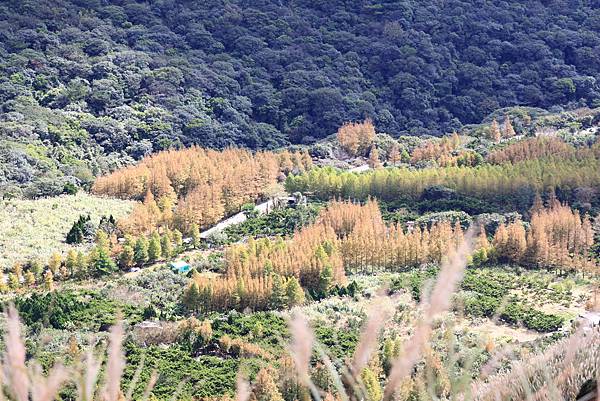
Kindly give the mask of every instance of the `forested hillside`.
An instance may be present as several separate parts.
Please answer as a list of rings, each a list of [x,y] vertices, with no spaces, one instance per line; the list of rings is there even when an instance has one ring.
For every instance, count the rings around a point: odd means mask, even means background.
[[[334,133],[343,122],[371,118],[378,130],[396,136],[403,134],[441,134],[459,130],[463,124],[478,123],[496,109],[518,104],[553,109],[598,105],[600,98],[600,10],[589,1],[448,1],[444,2],[373,0],[349,1],[249,1],[243,0],[173,1],[93,0],[11,1],[0,3],[0,186],[19,185],[32,197],[60,192],[65,186],[90,183],[95,175],[117,168],[154,151],[196,143],[208,147],[243,146],[253,148],[272,148],[291,143],[307,143]],[[19,194],[21,190],[10,186],[9,192]]]

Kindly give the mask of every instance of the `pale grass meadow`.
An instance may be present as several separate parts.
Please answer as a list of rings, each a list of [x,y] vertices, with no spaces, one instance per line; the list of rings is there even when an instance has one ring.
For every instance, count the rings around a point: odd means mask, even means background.
[[[73,246],[65,243],[65,236],[80,215],[90,215],[94,223],[98,223],[102,215],[112,215],[117,219],[128,215],[131,211],[135,202],[99,197],[81,192],[75,195],[69,195],[33,200],[0,200],[0,268],[6,269],[11,267],[15,262],[23,262],[34,258],[38,258],[45,263],[54,252],[64,254]]]

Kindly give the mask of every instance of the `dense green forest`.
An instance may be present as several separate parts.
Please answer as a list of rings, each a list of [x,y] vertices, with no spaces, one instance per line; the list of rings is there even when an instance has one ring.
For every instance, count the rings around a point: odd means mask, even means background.
[[[275,148],[291,143],[309,143],[334,133],[343,122],[371,118],[379,131],[395,135],[446,134],[467,124],[480,123],[496,109],[516,105],[539,107],[554,111],[584,106],[597,106],[600,99],[600,9],[587,1],[453,1],[441,2],[376,0],[344,1],[283,0],[279,1],[213,0],[196,2],[167,0],[139,1],[128,0],[110,1],[91,0],[13,1],[0,3],[0,184],[5,192],[20,192],[12,186],[26,187],[30,196],[53,194],[92,181],[95,175],[120,167],[154,151],[193,144],[219,148],[234,145],[256,148]]]

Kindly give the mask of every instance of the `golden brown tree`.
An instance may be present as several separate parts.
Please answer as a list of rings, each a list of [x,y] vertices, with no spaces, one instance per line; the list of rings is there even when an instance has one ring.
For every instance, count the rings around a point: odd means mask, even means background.
[[[516,135],[516,133],[512,125],[512,123],[509,116],[505,115],[503,127],[503,136],[506,138],[510,138]]]
[[[361,123],[347,123],[340,127],[337,134],[338,141],[344,150],[345,150],[352,156],[364,156],[371,147],[375,136],[375,129],[372,120],[368,119]]]
[[[489,134],[489,138],[495,142],[499,142],[501,138],[501,133],[499,125],[496,119],[494,118],[491,124]]]

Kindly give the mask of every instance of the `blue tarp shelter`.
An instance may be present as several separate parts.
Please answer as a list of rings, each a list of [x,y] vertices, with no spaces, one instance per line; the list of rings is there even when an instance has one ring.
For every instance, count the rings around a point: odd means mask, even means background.
[[[169,263],[170,268],[176,272],[182,274],[188,273],[191,269],[191,267],[187,262],[183,261],[177,261]]]

